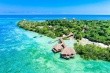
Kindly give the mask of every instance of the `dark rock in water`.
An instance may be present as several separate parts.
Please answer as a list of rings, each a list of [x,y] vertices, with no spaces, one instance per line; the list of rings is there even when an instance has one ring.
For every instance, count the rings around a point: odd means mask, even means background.
[[[35,38],[37,38],[37,36],[32,37]]]
[[[42,36],[43,35],[39,36],[42,37]]]

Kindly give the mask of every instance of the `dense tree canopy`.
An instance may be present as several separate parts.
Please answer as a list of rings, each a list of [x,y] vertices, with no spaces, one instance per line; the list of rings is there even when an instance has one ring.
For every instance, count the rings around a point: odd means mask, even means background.
[[[75,49],[79,55],[83,58],[88,60],[89,58],[89,60],[92,59],[97,60],[101,60],[110,61],[110,48],[103,48],[93,45],[88,44],[88,45],[83,46],[79,44],[75,44]]]
[[[33,31],[38,33],[43,34],[45,35],[53,38],[58,37],[64,34],[70,34],[68,33],[73,32],[75,36],[76,39],[81,39],[82,37],[87,38],[92,41],[99,42],[109,45],[107,44],[110,44],[110,20],[68,20],[64,19],[62,20],[48,20],[41,22],[33,21],[23,20],[18,23],[18,26],[27,30]]]

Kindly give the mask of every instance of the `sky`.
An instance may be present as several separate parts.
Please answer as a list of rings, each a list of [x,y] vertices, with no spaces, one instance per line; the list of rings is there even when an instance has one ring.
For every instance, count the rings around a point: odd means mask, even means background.
[[[89,15],[93,14],[91,15],[110,15],[110,0],[0,0],[0,15],[8,15],[17,14],[19,15],[24,14],[28,15],[27,14],[31,15],[29,14],[42,14],[40,15],[47,14],[74,14],[78,15],[77,14]]]

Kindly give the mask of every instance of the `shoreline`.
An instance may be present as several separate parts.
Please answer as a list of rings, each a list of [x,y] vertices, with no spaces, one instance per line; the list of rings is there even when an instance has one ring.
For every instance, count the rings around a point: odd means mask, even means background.
[[[24,30],[28,32],[24,33],[30,38],[34,39],[36,42],[38,42],[42,44],[49,43],[47,44],[52,46],[50,47],[53,47],[53,45],[57,44],[58,41],[55,40],[58,40],[58,37],[54,38],[49,37],[42,34],[31,31],[26,30]],[[74,47],[73,43],[74,45],[76,43],[76,39],[71,39],[73,40],[67,39],[63,41],[70,47]],[[45,41],[44,42],[45,39],[49,39]],[[28,34],[29,33],[31,34]],[[41,36],[41,37],[40,38],[40,36]],[[34,38],[34,37],[35,37],[36,38]],[[71,44],[70,45],[70,43],[71,43]]]
[[[63,20],[47,20],[44,22],[37,22],[33,21],[23,20],[19,22],[18,23],[17,25],[21,28],[25,29],[26,30],[32,31],[46,36],[46,37],[50,37],[55,39],[58,37],[60,37],[64,35],[69,35],[70,31],[71,32],[74,34],[74,38],[77,40],[79,40],[82,45],[77,45],[77,42],[75,46],[74,44],[76,51],[77,49],[76,53],[77,51],[79,55],[83,56],[83,58],[88,59],[93,59],[98,60],[96,59],[109,61],[109,49],[102,49],[104,48],[108,48],[108,46],[107,46],[110,42],[109,37],[109,28],[110,28],[108,24],[106,23],[109,23],[109,21],[97,21],[99,20],[95,21],[94,20],[92,21],[87,21],[89,20],[82,21],[72,20],[70,21],[65,19]],[[90,40],[83,38],[86,37],[87,37],[91,39],[92,40],[99,41],[97,42],[102,42],[104,43],[100,43],[89,41]],[[102,32],[101,29],[102,31],[101,27],[104,26],[102,27],[106,29],[102,29],[104,30]],[[96,26],[100,24],[101,24],[103,24],[98,27]],[[91,48],[90,52],[87,51]],[[105,26],[104,22],[105,23],[108,25]],[[108,35],[108,37],[105,36]],[[43,42],[42,38],[40,41],[42,40]],[[106,32],[108,33],[103,33]],[[70,41],[69,44],[71,43]],[[86,45],[89,44],[91,45]],[[45,44],[44,42],[43,44]],[[106,43],[107,45],[105,45]],[[103,56],[104,54],[104,58]],[[84,24],[85,23],[87,24]],[[92,24],[94,25],[91,25]],[[90,29],[92,30],[89,30]],[[94,33],[95,32],[97,33]],[[72,45],[73,47],[73,44]],[[83,46],[84,45],[86,46]],[[102,55],[99,55],[100,54]]]
[[[105,45],[107,44],[96,42],[90,41],[90,40],[86,38],[82,38],[79,42],[79,44],[83,45],[83,46],[88,44],[92,44],[99,47],[104,48],[110,48],[110,45]]]

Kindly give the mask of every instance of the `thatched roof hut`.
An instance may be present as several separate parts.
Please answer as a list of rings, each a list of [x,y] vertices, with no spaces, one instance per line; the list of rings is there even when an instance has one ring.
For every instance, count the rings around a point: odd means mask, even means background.
[[[54,53],[61,52],[62,48],[63,50],[62,44],[58,44],[54,46],[52,50]]]
[[[74,56],[76,53],[74,49],[72,48],[67,47],[63,49],[60,56],[61,56],[61,58],[69,59],[70,58],[74,57]]]
[[[58,53],[56,52],[61,52],[60,57],[61,55],[61,58],[69,59],[73,57],[74,57],[74,56],[76,53],[74,49],[72,48],[67,47],[63,39],[64,38],[69,38],[67,37],[72,38],[73,38],[74,35],[72,34],[74,33],[70,33],[68,36],[64,36],[59,38],[59,44],[55,45],[52,50],[53,52]]]

